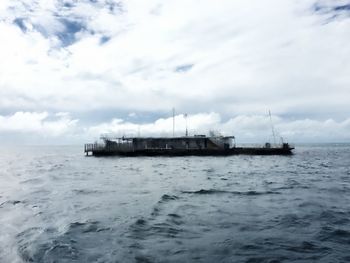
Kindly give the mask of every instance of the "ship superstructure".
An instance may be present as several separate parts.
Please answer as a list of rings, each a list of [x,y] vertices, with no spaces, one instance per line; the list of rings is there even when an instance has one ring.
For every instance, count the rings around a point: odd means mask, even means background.
[[[223,155],[246,154],[259,154],[263,155],[272,154],[291,154],[293,148],[287,143],[283,143],[280,145],[272,145],[268,143],[260,147],[237,147],[236,145],[234,136],[217,136],[195,135],[194,136],[172,137],[121,137],[117,138],[107,137],[102,137],[103,143],[86,144],[84,150],[87,155],[103,156],[104,155],[147,156],[162,156],[160,155],[171,156],[198,155]]]

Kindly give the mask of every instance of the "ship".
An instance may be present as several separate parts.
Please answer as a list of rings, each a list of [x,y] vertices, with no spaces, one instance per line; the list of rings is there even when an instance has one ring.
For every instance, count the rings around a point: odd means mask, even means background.
[[[283,141],[279,144],[266,143],[260,146],[236,146],[235,136],[214,136],[198,135],[188,136],[186,131],[186,136],[174,137],[115,137],[101,136],[102,143],[95,143],[85,144],[84,149],[84,153],[88,156],[111,156],[115,155],[122,156],[205,156],[225,156],[242,154],[251,155],[292,155],[294,147]]]

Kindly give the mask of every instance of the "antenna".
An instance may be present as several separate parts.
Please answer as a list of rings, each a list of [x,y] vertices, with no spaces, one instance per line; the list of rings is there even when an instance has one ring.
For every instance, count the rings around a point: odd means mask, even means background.
[[[173,137],[175,137],[175,108],[172,109],[173,115]]]
[[[186,138],[188,136],[188,132],[187,121],[187,113],[185,113],[184,118],[185,116],[186,130],[186,134],[185,132]]]
[[[269,111],[269,115],[270,121],[272,132],[274,143],[276,146],[276,141],[275,132],[273,124],[270,109]]]

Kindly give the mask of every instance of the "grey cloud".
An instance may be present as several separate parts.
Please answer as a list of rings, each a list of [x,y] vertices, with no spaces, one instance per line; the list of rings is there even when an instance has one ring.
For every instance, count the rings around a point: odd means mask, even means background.
[[[313,4],[313,8],[315,12],[349,12],[350,10],[350,4],[348,4],[338,5],[336,1],[332,3],[323,3],[322,1],[320,2],[315,2],[317,3]]]
[[[327,22],[331,22],[335,20],[345,18],[349,18],[350,16],[350,5],[349,3],[345,4],[342,3],[344,2],[334,1],[322,1],[322,0],[317,2],[312,5],[312,10],[317,14],[324,15],[328,15]]]
[[[23,18],[17,18],[13,20],[13,23],[19,27],[22,31],[23,32],[25,33],[28,29],[26,25],[25,24],[25,20],[27,19]]]
[[[100,44],[104,44],[111,40],[111,37],[107,36],[102,36],[100,39]]]
[[[67,8],[71,8],[75,6],[74,2],[70,1],[63,1],[63,7]]]
[[[125,11],[124,5],[123,5],[122,1],[108,0],[85,0],[81,1],[73,0],[68,0],[64,1],[58,1],[57,5],[58,5],[59,8],[72,8],[78,6],[82,3],[87,3],[92,5],[95,7],[100,8],[104,8],[108,9],[110,13],[121,13]]]
[[[342,5],[334,7],[333,10],[336,11],[350,11],[350,4],[345,4],[347,5]]]
[[[105,1],[105,2],[110,12],[115,13],[121,13],[126,11],[123,4],[121,3],[123,2],[119,2],[111,0],[109,0]]]
[[[195,64],[182,64],[184,65],[180,65],[175,68],[175,71],[179,73],[184,72],[186,72],[192,69],[194,65]]]

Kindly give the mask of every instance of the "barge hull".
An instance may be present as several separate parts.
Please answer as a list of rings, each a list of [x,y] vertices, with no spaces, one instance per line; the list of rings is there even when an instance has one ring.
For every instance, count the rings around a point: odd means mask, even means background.
[[[131,151],[116,151],[105,149],[101,150],[97,150],[91,151],[92,155],[97,156],[152,156],[224,156],[245,154],[246,155],[293,155],[292,150],[295,148],[264,148],[242,147],[235,147],[237,148],[223,149],[218,150],[208,149],[187,149],[183,150],[169,149],[150,149]]]

